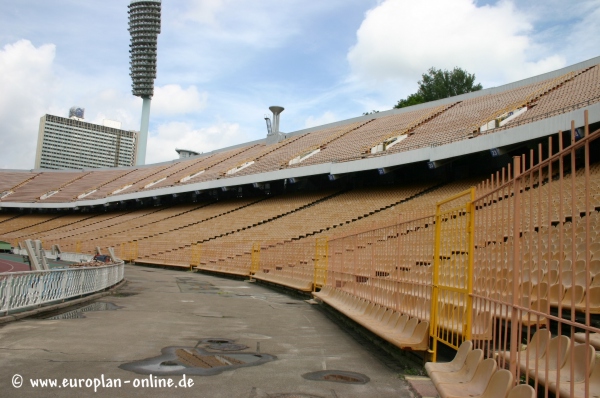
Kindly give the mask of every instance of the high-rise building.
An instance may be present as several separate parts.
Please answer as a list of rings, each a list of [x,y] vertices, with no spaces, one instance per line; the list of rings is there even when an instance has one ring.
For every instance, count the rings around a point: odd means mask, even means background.
[[[135,165],[138,132],[122,130],[120,122],[105,120],[102,126],[83,121],[83,108],[74,108],[70,110],[78,109],[77,113],[69,112],[73,115],[69,118],[45,114],[40,120],[35,164],[35,168],[54,169],[73,169],[130,166]]]
[[[161,24],[161,0],[131,0],[129,7],[129,31],[131,36],[130,51],[130,75],[132,79],[132,94],[143,99],[142,113],[137,154],[137,165],[145,164],[146,149],[149,125],[150,106],[154,88],[154,80],[156,76],[157,50],[157,37],[160,32]]]

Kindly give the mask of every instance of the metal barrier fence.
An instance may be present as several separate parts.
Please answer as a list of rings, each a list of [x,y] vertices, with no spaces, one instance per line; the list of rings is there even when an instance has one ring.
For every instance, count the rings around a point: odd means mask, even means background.
[[[435,229],[434,216],[429,216],[329,240],[329,257],[326,286],[346,292],[371,302],[411,316],[423,320],[429,321],[431,305],[431,282]]]
[[[513,165],[479,185],[476,200],[474,308],[491,312],[494,325],[492,340],[476,342],[476,346],[483,349],[487,356],[496,358],[500,365],[510,369],[516,380],[528,379],[537,390],[544,390],[547,397],[551,391],[556,397],[600,395],[600,361],[596,360],[595,349],[600,347],[600,270],[600,194],[600,173],[597,154],[590,150],[600,131],[590,134],[586,112],[584,132],[580,136],[572,124],[571,132],[560,132],[557,140],[550,137],[546,145],[541,145],[526,156],[514,159]]]
[[[464,340],[472,339],[473,312],[472,307],[472,295],[474,216],[473,201],[475,197],[475,188],[465,191],[439,202],[436,206],[434,256],[432,290],[432,302],[430,328],[432,359],[435,363],[437,356],[437,343],[441,342],[456,350]]]
[[[595,348],[600,348],[600,171],[600,130],[590,134],[586,111],[584,131],[561,132],[525,156],[514,159],[514,163],[466,193],[438,202],[436,214],[329,239],[320,238],[286,242],[236,242],[224,244],[206,242],[200,247],[173,248],[173,242],[153,242],[151,248],[140,247],[140,252],[157,253],[166,261],[199,264],[199,268],[259,277],[284,285],[296,280],[313,289],[323,287],[344,292],[411,317],[430,322],[434,360],[438,342],[457,349],[461,341],[469,338],[501,367],[509,368],[516,381],[529,382],[544,396],[600,396],[600,360],[596,360]],[[121,247],[122,252],[137,258],[137,243]]]
[[[0,313],[6,314],[14,310],[21,310],[100,291],[119,283],[124,278],[124,262],[118,264],[99,267],[63,269],[57,269],[46,271],[21,272],[0,274]]]

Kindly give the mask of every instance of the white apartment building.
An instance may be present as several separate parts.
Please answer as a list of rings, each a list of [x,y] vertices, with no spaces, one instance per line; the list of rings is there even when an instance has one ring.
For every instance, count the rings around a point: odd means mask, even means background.
[[[40,121],[35,164],[35,168],[54,169],[71,169],[132,166],[136,163],[136,149],[138,132],[121,130],[119,122],[105,120],[104,125],[99,125],[86,122],[81,118],[74,116],[68,118],[45,114]]]

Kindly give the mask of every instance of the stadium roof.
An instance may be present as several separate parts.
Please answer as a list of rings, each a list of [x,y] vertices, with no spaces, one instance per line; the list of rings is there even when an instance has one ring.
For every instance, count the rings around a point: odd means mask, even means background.
[[[600,122],[600,56],[586,61],[551,72],[505,85],[405,108],[386,111],[285,134],[282,142],[266,146],[266,138],[229,147],[185,159],[139,167],[112,169],[126,174],[145,173],[138,181],[100,196],[92,191],[107,184],[94,181],[91,170],[63,171],[31,170],[0,170],[0,174],[10,173],[14,185],[0,183],[0,206],[4,208],[68,208],[103,205],[114,202],[260,183],[316,175],[330,175],[337,176],[360,171],[384,169],[417,162],[429,162],[432,168],[439,162],[466,155],[510,146],[548,136],[560,130],[570,130],[572,119],[578,127],[583,125],[583,110],[588,110],[590,124]],[[49,185],[48,192],[42,192],[47,199],[64,189],[82,183],[81,192],[69,200],[56,201],[22,198],[11,193],[42,174],[48,179],[51,172],[56,181],[55,186]],[[284,163],[258,167],[259,159],[265,159],[280,151],[288,150],[303,140],[307,142],[295,156],[283,158]],[[221,169],[198,178],[199,183],[192,180],[205,171],[179,162],[195,162],[209,164],[209,159],[220,157],[224,160],[204,167],[208,170],[218,163]],[[355,146],[354,153],[327,156],[330,144],[342,145],[344,141]],[[483,124],[497,120],[511,114],[510,124],[495,125],[487,131],[483,129]],[[390,150],[369,151],[369,147],[386,144],[386,139],[398,146]],[[191,172],[183,179],[172,180],[177,176],[174,170]],[[534,109],[521,115],[511,113],[519,109]],[[109,172],[102,169],[94,169],[94,173]],[[87,187],[82,182],[86,179],[91,181]],[[303,160],[318,154],[307,162]]]

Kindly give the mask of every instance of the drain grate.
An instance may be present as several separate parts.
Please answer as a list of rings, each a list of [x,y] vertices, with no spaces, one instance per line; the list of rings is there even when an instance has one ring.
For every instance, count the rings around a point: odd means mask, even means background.
[[[221,338],[207,338],[199,341],[198,344],[225,344],[232,343],[235,341],[231,339]]]
[[[242,344],[235,344],[235,340],[220,338],[208,338],[200,340],[196,346],[203,344],[207,345],[207,348],[214,350],[227,351],[238,351],[246,349],[250,347]]]
[[[228,343],[220,344],[214,343],[216,344],[211,344],[207,347],[213,350],[228,351],[237,351],[244,350],[248,348],[248,346],[241,344]]]
[[[354,372],[334,370],[330,370],[326,371],[319,371],[303,374],[302,377],[308,380],[319,381],[328,381],[349,384],[365,384],[369,382],[370,378],[366,375]]]

